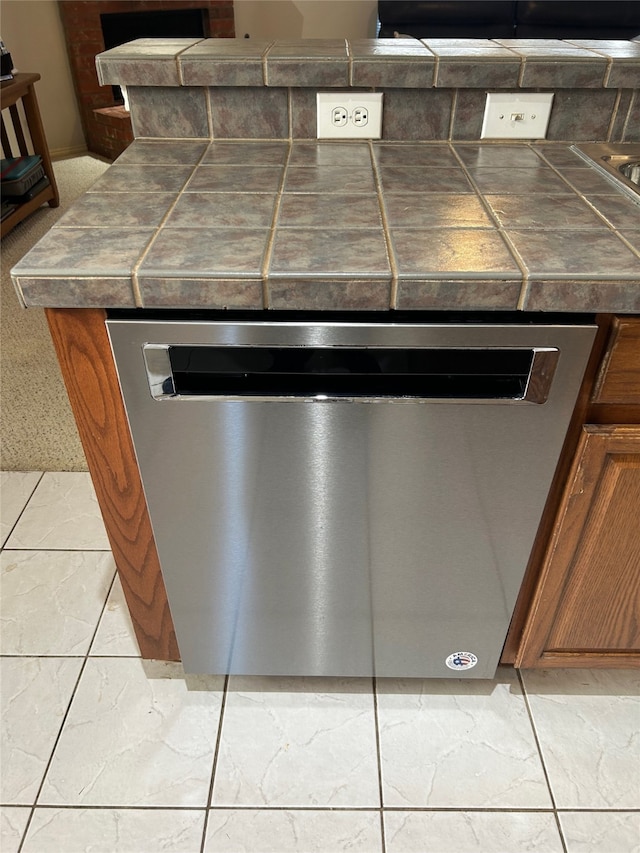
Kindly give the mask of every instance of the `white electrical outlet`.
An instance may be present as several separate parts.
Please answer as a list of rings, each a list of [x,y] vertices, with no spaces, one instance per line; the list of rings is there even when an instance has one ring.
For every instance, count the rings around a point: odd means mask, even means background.
[[[382,93],[317,93],[317,138],[368,139],[380,139],[382,132]]]
[[[554,93],[488,93],[487,96],[481,138],[534,139],[542,139],[546,137]]]

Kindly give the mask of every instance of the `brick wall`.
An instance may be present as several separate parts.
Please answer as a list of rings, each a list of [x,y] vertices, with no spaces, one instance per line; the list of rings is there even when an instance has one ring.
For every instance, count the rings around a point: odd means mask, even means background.
[[[114,160],[127,146],[133,138],[129,118],[124,110],[114,108],[115,100],[110,86],[100,86],[95,69],[95,55],[105,50],[100,21],[100,14],[202,8],[207,10],[209,31],[206,37],[234,37],[234,24],[233,0],[90,0],[60,0],[59,5],[83,127],[88,150]]]

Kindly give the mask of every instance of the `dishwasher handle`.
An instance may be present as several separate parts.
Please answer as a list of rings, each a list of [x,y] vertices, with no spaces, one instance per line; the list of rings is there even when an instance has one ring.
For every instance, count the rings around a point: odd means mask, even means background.
[[[151,395],[158,400],[176,399],[305,400],[348,400],[359,401],[388,400],[507,401],[543,404],[548,398],[559,357],[559,349],[551,347],[470,348],[452,347],[326,347],[240,346],[196,344],[147,344],[142,347]]]

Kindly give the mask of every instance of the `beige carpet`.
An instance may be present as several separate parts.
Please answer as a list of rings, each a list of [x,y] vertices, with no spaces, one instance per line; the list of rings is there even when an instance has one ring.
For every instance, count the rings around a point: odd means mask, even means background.
[[[0,332],[0,469],[10,471],[42,470],[47,471],[77,471],[88,470],[51,342],[43,310],[37,308],[21,309],[10,278],[10,269],[60,217],[75,199],[87,190],[102,174],[110,164],[90,155],[55,162],[54,169],[61,199],[60,207],[53,209],[45,205],[13,229],[1,242],[2,258]]]

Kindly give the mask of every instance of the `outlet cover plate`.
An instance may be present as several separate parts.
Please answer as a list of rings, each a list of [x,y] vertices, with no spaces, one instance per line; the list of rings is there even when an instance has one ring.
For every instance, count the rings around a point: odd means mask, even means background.
[[[317,92],[317,138],[340,139],[380,139],[382,132],[382,111],[383,93],[373,93],[335,92],[327,93]],[[347,112],[347,122],[338,124],[333,118],[342,107]],[[364,112],[368,116],[365,124],[361,119]]]
[[[547,130],[554,93],[488,93],[487,96],[481,138],[532,139],[545,139]]]

